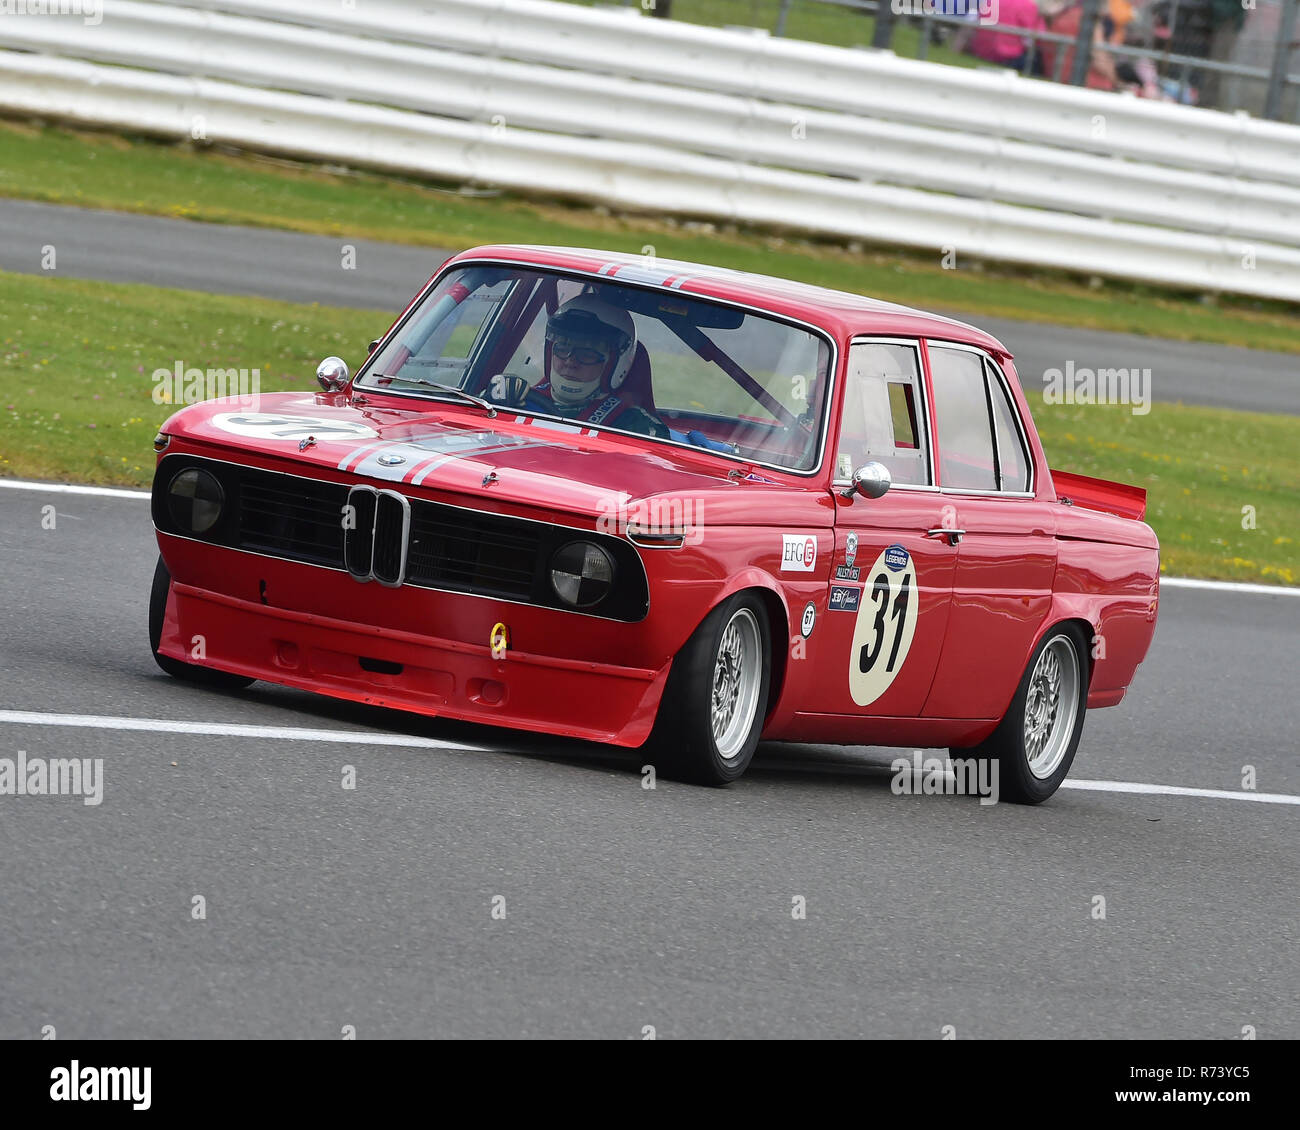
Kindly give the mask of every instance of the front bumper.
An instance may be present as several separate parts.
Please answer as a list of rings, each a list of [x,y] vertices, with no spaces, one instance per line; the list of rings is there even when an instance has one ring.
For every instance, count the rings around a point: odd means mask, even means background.
[[[626,746],[639,746],[649,735],[671,664],[656,671],[510,651],[495,659],[489,646],[398,631],[253,602],[173,581],[158,651],[174,659],[343,699],[437,716]],[[201,636],[202,660],[195,658]]]

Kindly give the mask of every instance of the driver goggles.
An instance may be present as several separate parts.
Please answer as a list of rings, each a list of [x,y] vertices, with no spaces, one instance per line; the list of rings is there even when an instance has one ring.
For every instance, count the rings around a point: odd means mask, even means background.
[[[556,339],[551,342],[553,356],[558,359],[571,359],[582,365],[590,365],[598,363],[604,363],[608,358],[609,354],[598,349],[587,346],[582,346],[570,340],[564,339]]]

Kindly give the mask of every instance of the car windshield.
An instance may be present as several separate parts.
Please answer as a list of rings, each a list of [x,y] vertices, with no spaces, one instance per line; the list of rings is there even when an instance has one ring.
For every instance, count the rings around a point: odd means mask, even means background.
[[[526,415],[633,433],[662,442],[684,444],[798,472],[815,469],[819,460],[832,353],[827,340],[809,330],[769,317],[672,293],[524,268],[468,266],[448,273],[405,318],[357,379],[357,387],[449,398],[448,386]]]

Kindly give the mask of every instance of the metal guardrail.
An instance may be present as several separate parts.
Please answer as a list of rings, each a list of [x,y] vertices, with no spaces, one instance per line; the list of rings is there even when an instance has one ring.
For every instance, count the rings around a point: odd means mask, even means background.
[[[1167,24],[1158,37],[1149,26],[1123,43],[1106,42],[1104,53],[1126,61],[1149,60],[1158,76],[1176,85],[1179,100],[1190,98],[1193,75],[1242,79],[1258,87],[1257,114],[1269,120],[1300,120],[1300,74],[1291,72],[1291,66],[1300,62],[1300,44],[1296,37],[1296,14],[1300,0],[1277,0],[1281,12],[1277,34],[1273,37],[1267,66],[1211,58],[1213,30],[1195,24],[1209,8],[1208,0],[1149,0],[1144,11],[1168,6]],[[932,36],[971,27],[971,20],[953,11],[986,9],[993,19],[979,18],[981,30],[1017,37],[1027,48],[1019,70],[1027,77],[1040,73],[1033,68],[1036,45],[1060,43],[1051,73],[1041,77],[1082,86],[1093,62],[1093,33],[1107,0],[1078,0],[1085,11],[1075,34],[1065,35],[997,22],[997,0],[772,0],[777,5],[770,33],[777,37],[786,36],[791,10],[840,9],[874,19],[871,43],[876,48],[900,50],[895,30],[906,21],[920,27],[916,58],[927,59]],[[624,5],[649,6],[650,14],[671,18],[673,0],[620,0]],[[1197,104],[1227,110],[1241,108],[1234,96],[1221,94]],[[748,22],[746,0],[733,0],[736,24]],[[695,0],[677,0],[677,15],[690,18]],[[1242,17],[1257,17],[1257,0],[1244,0]],[[1062,71],[1067,47],[1073,62],[1069,75]],[[1164,40],[1164,47],[1154,45],[1157,38]],[[1185,50],[1173,50],[1175,42]]]
[[[1300,128],[1026,80],[1010,72],[935,67],[879,52],[831,48],[537,0],[371,0],[352,9],[305,0],[192,0],[185,4],[108,0],[98,27],[50,19],[0,20],[0,110],[215,141],[340,163],[608,201],[622,206],[794,227],[840,236],[1201,288],[1300,300]]]

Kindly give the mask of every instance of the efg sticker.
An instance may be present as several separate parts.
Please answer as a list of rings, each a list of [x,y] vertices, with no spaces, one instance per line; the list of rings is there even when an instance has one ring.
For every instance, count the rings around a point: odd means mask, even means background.
[[[237,412],[216,414],[208,421],[212,426],[229,433],[249,438],[297,441],[313,436],[319,441],[341,441],[374,438],[377,434],[374,429],[356,421],[326,416],[302,416],[274,413]]]
[[[828,606],[830,611],[849,611],[856,612],[859,607],[860,596],[862,591],[860,587],[852,586],[831,586]]]
[[[866,706],[883,696],[904,666],[916,628],[920,599],[914,563],[903,546],[893,545],[883,551],[865,573],[866,584],[861,591],[848,662],[848,680],[851,697],[857,706]]]
[[[835,579],[843,581],[858,581],[860,577],[860,568],[856,566],[844,565],[846,566],[837,566],[835,570]]]
[[[780,571],[813,571],[815,566],[817,543],[815,537],[804,535],[782,534],[782,555]]]
[[[812,602],[809,602],[804,609],[801,624],[801,636],[806,639],[810,636],[814,626],[816,613],[815,606]]]

